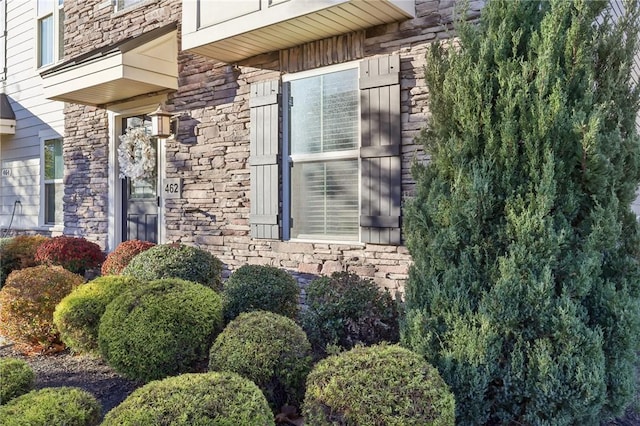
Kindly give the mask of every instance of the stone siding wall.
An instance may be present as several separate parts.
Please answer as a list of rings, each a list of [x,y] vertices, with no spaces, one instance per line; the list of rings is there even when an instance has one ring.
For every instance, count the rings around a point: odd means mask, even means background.
[[[405,247],[364,244],[303,243],[252,239],[249,235],[249,87],[252,82],[277,78],[292,67],[294,49],[286,52],[272,52],[232,65],[219,63],[200,56],[183,53],[179,55],[179,89],[169,95],[168,109],[180,116],[177,137],[166,141],[166,173],[168,178],[181,178],[183,185],[182,199],[165,200],[167,240],[194,245],[211,251],[227,265],[227,273],[246,263],[278,266],[299,274],[327,274],[337,271],[348,271],[372,278],[381,286],[394,292],[401,291],[412,259]],[[410,197],[415,187],[409,170],[413,161],[428,161],[428,156],[413,142],[428,118],[427,95],[423,72],[426,50],[432,41],[450,37],[454,0],[417,0],[416,4],[417,18],[403,22],[378,26],[339,40],[358,44],[348,57],[398,53],[401,58],[402,181],[404,198]],[[103,245],[106,241],[108,133],[105,110],[67,104],[65,124],[65,232],[83,235]],[[103,46],[175,21],[180,29],[180,0],[152,1],[132,10],[113,13],[112,7],[100,7],[104,0],[65,0],[67,27],[75,29],[65,36],[65,57],[70,58],[99,46]],[[471,12],[474,17],[482,2],[471,2]],[[299,61],[295,63],[296,70],[310,66]],[[336,39],[324,44],[335,46],[341,42]]]

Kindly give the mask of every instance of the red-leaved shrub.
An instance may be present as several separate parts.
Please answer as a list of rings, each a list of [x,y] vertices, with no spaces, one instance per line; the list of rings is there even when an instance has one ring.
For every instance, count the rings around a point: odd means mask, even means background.
[[[128,240],[130,241],[125,241],[118,245],[114,251],[107,255],[106,259],[101,268],[101,273],[103,276],[110,275],[119,275],[121,272],[137,254],[147,250],[155,245],[154,243],[145,241],[135,240]]]
[[[39,264],[54,265],[59,265],[72,272],[82,274],[88,269],[100,267],[105,258],[104,254],[98,245],[80,237],[59,236],[51,239],[40,245],[36,251],[35,259]]]
[[[51,266],[42,265],[13,271],[7,279],[5,285],[0,291],[0,334],[8,338],[20,346],[35,349],[47,349],[53,345],[60,344],[59,335],[53,321],[53,312],[58,303],[75,288],[84,283],[84,278],[59,266]]]
[[[22,235],[11,238],[0,247],[0,289],[9,274],[14,270],[35,266],[38,264],[34,259],[36,250],[41,244],[50,238],[40,235]]]

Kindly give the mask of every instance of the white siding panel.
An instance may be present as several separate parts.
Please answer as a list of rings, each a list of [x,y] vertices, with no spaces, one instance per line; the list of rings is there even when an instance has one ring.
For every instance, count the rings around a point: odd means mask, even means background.
[[[0,160],[3,169],[10,169],[9,176],[0,177],[0,227],[8,226],[14,209],[15,201],[19,200],[12,223],[13,229],[32,229],[38,227],[40,208],[40,168],[40,133],[51,130],[63,135],[64,129],[63,103],[50,101],[44,98],[41,78],[35,65],[36,30],[36,0],[7,0],[7,76],[5,84],[5,92],[11,100],[16,117],[16,135],[2,135],[0,142]]]

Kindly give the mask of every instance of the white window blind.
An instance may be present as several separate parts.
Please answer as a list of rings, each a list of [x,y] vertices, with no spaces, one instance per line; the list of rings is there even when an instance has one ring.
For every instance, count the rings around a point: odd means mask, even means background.
[[[359,163],[358,159],[359,135],[359,97],[357,69],[346,69],[341,71],[290,80],[291,106],[291,158],[292,162],[291,181],[291,216],[293,220],[291,231],[291,238],[355,241],[359,239]]]

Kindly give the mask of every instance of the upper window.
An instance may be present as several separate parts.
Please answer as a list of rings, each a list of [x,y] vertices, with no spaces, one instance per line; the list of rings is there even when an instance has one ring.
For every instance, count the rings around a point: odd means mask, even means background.
[[[63,223],[63,170],[62,139],[48,139],[44,141],[44,157],[43,161],[44,167],[44,223],[48,225],[59,224]]]
[[[135,5],[145,0],[117,0],[117,10],[122,10]]]
[[[38,16],[37,21],[37,66],[40,67],[46,66],[54,63],[63,57],[64,15],[63,0],[38,0],[37,5],[37,12]]]
[[[289,79],[290,107],[290,144],[291,178],[290,186],[291,196],[291,238],[323,240],[334,240],[357,241],[359,237],[359,96],[357,67],[313,76],[298,78],[294,75]]]

